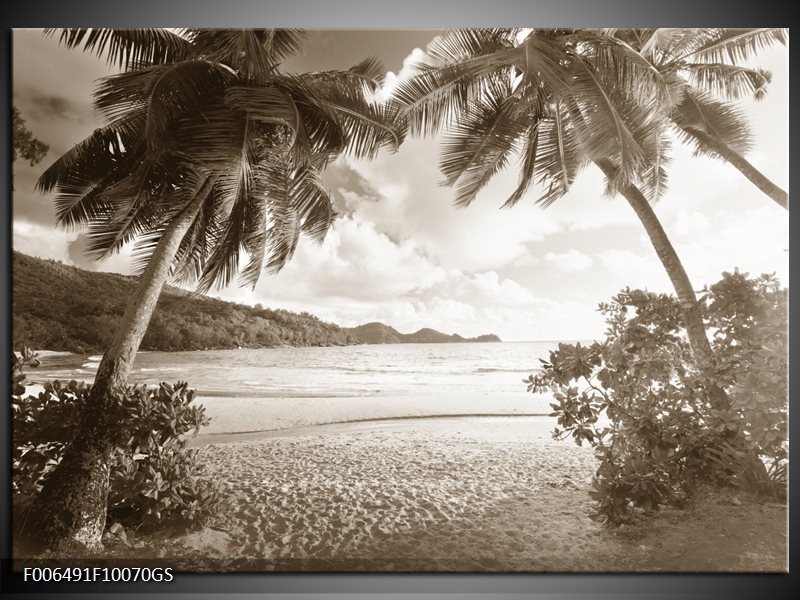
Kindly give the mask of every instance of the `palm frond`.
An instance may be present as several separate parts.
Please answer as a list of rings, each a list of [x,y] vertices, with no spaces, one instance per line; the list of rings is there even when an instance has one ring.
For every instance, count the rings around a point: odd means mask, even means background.
[[[105,56],[108,64],[126,70],[132,70],[151,65],[171,63],[187,59],[193,54],[192,44],[186,39],[166,29],[106,29],[65,28],[60,30],[59,42],[71,50],[82,46],[84,51],[93,52],[98,56]],[[58,29],[45,29],[45,35],[54,35]]]
[[[648,155],[650,159],[635,182],[647,199],[652,202],[660,200],[665,194],[668,188],[668,168],[670,161],[670,138],[660,129],[652,132],[652,138],[648,142]],[[607,190],[608,195],[615,195],[621,192],[617,187]]]
[[[145,270],[163,235],[173,219],[195,200],[199,194],[204,196],[204,202],[199,209],[201,213],[207,204],[209,193],[213,185],[213,177],[209,178],[207,173],[189,168],[180,174],[180,185],[173,184],[165,186],[162,193],[158,195],[159,204],[151,204],[144,206],[141,215],[141,231],[135,238],[131,253],[132,269],[135,274],[140,274]],[[178,259],[173,260],[172,271],[174,271]]]
[[[481,56],[458,63],[428,67],[415,73],[412,77],[400,81],[394,91],[394,97],[401,108],[401,116],[406,118],[409,132],[413,135],[430,136],[453,122],[454,118],[462,111],[468,109],[471,103],[479,101],[485,89],[500,81],[510,80],[514,71],[523,60],[523,52],[517,48],[503,49],[493,54]]]
[[[280,61],[287,56],[298,51],[306,34],[302,29],[188,29],[187,34],[198,54],[211,61],[227,65],[234,70],[241,79],[248,82],[265,83],[273,74]]]
[[[267,232],[267,247],[269,253],[266,268],[271,273],[278,273],[292,257],[297,247],[300,231],[300,220],[292,198],[292,185],[293,169],[287,164],[276,161],[268,164],[269,174],[269,181],[268,194],[270,211],[269,216],[270,225]]]
[[[168,65],[158,65],[132,72],[107,77],[101,80],[94,94],[94,107],[109,118],[118,118],[133,110],[143,110],[146,116],[144,134],[150,147],[155,148],[166,141],[170,128],[174,128],[179,119],[221,93],[227,80],[231,77],[230,73],[213,63],[202,61],[189,61]]]
[[[268,200],[266,192],[263,190],[259,192],[251,194],[245,207],[243,241],[243,248],[249,256],[249,261],[240,274],[241,285],[255,288],[263,270],[267,244],[267,220]],[[258,177],[257,180],[266,182],[264,177]]]
[[[444,185],[456,188],[454,201],[457,206],[467,206],[474,200],[478,193],[498,171],[505,167],[514,148],[516,140],[525,124],[514,118],[517,114],[517,99],[509,96],[510,87],[507,83],[487,90],[482,102],[474,104],[461,114],[457,125],[448,131],[443,140],[440,166],[445,178]]]
[[[729,28],[725,29],[707,30],[707,39],[703,39],[697,46],[677,58],[672,62],[700,62],[729,63],[736,64],[747,60],[760,51],[776,44],[787,44],[786,30],[779,28],[738,29]]]
[[[323,242],[335,216],[330,196],[323,186],[319,173],[313,168],[304,168],[296,172],[292,180],[291,192],[293,205],[301,222],[301,231],[310,237],[313,242],[319,244]]]
[[[468,61],[478,57],[490,55],[502,50],[513,48],[516,43],[516,37],[521,30],[518,28],[467,28],[449,30],[433,39],[427,46],[424,55],[417,60],[416,67],[421,68],[440,67],[445,65]]]
[[[378,103],[368,98],[363,82],[347,78],[331,79],[324,84],[315,86],[301,78],[292,78],[293,93],[299,96],[298,101],[308,107],[312,107],[317,114],[331,119],[327,126],[335,125],[340,130],[344,146],[342,151],[356,157],[373,158],[382,147],[396,152],[404,136],[403,122],[399,115],[399,108],[394,102]]]
[[[698,130],[717,138],[738,152],[744,153],[750,149],[752,142],[751,134],[744,114],[734,105],[717,101],[705,93],[695,90],[687,90],[683,101],[673,114],[673,119],[678,127],[682,140],[694,146],[698,153],[706,153],[710,151],[698,144],[698,140],[691,135],[692,131]]]
[[[211,201],[206,201],[201,205],[197,215],[181,241],[175,257],[171,274],[172,280],[181,285],[189,285],[197,282],[202,275],[207,257],[210,256],[211,240],[219,236],[215,229],[220,221],[217,213],[218,207]]]
[[[536,170],[539,138],[539,123],[535,122],[529,129],[525,137],[521,152],[522,156],[518,186],[501,207],[506,208],[516,205],[530,188],[533,183]]]
[[[727,100],[737,100],[750,95],[759,101],[766,95],[767,87],[772,79],[772,73],[768,70],[744,67],[722,63],[691,63],[683,66],[690,84],[695,87]]]
[[[302,79],[307,82],[309,86],[315,87],[329,85],[340,85],[344,80],[363,85],[369,91],[374,93],[382,86],[387,73],[386,67],[378,58],[368,57],[347,70],[338,70],[320,71],[303,74]]]
[[[291,129],[293,138],[285,143],[295,152],[295,158],[299,163],[310,158],[313,152],[304,121],[299,109],[291,95],[279,85],[263,85],[259,86],[232,86],[225,91],[225,104],[245,114],[248,119],[262,123],[280,124]]]
[[[645,152],[631,129],[636,124],[648,121],[650,117],[649,111],[638,103],[630,101],[615,84],[613,77],[610,82],[584,60],[575,60],[575,71],[570,90],[570,95],[558,100],[569,110],[575,131],[576,138],[589,158],[609,158],[616,163],[621,176],[630,181],[635,180],[646,159]],[[555,114],[557,125],[561,114],[559,110]]]
[[[245,118],[238,133],[238,155],[234,164],[218,173],[215,185],[216,196],[221,206],[230,207],[222,237],[216,241],[215,246],[207,261],[203,274],[198,283],[198,291],[208,291],[215,284],[221,288],[226,287],[235,276],[238,270],[240,253],[244,248],[245,219],[252,194],[262,192],[254,180],[254,169],[258,161],[250,130],[251,121]]]
[[[595,71],[599,73],[615,87],[624,90],[628,97],[636,99],[639,104],[648,106],[649,110],[654,111],[660,110],[669,99],[663,80],[663,75],[654,64],[628,43],[624,34],[609,35],[592,33],[591,30],[579,30],[566,37],[566,42],[575,46],[578,53],[583,60],[590,63]]]
[[[145,157],[132,173],[116,184],[107,188],[102,195],[102,199],[112,210],[111,214],[101,221],[95,221],[90,225],[86,253],[99,259],[104,258],[120,250],[123,246],[145,230],[153,228],[155,217],[158,211],[154,210],[160,199],[171,187],[168,174],[164,172],[159,155]]]
[[[538,126],[538,141],[536,163],[536,170],[538,174],[537,182],[544,188],[544,193],[535,201],[546,208],[560,198],[568,191],[577,174],[586,165],[586,158],[580,151],[580,146],[576,138],[573,127],[564,107],[559,105],[555,108],[551,117],[540,119]]]
[[[58,191],[55,199],[56,219],[59,226],[68,229],[82,226],[94,220],[105,218],[109,209],[101,194],[107,187],[115,185],[129,174],[142,155],[142,145],[139,139],[143,121],[140,114],[134,113],[111,123],[105,127],[96,130],[91,135],[64,154],[42,173],[37,183],[37,189],[42,192]]]

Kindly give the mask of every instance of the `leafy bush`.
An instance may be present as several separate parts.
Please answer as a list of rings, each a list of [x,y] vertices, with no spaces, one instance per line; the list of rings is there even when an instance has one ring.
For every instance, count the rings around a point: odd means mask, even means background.
[[[787,437],[787,294],[772,275],[749,279],[745,273],[724,273],[721,281],[704,289],[699,299],[717,362],[711,372],[700,372],[694,365],[683,325],[680,305],[673,296],[626,289],[600,307],[608,326],[605,340],[588,345],[560,344],[543,363],[540,372],[526,380],[529,392],[553,391],[555,401],[552,406],[559,425],[553,435],[558,439],[572,438],[579,446],[586,442],[593,447],[600,462],[590,493],[602,518],[616,524],[625,521],[638,509],[649,513],[665,503],[684,504],[699,478],[782,497],[786,491]],[[714,387],[725,389],[728,398],[722,402],[709,391]]]
[[[202,406],[190,406],[195,394],[184,381],[173,385],[162,383],[155,389],[135,385],[121,390],[111,416],[120,432],[112,453],[108,500],[109,521],[118,521],[128,526],[148,528],[168,523],[201,524],[217,509],[222,485],[207,480],[197,460],[197,450],[186,449],[182,435],[197,431],[209,422]],[[23,502],[38,492],[47,477],[59,462],[76,429],[81,412],[88,399],[91,386],[74,381],[64,384],[58,381],[45,384],[44,391],[36,396],[25,394],[23,365],[35,358],[27,351],[14,365],[13,426],[13,489],[15,500]]]

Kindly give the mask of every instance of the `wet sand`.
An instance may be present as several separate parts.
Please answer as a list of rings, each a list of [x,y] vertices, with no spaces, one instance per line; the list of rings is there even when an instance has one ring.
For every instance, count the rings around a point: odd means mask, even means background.
[[[319,424],[381,419],[453,415],[548,415],[552,410],[549,404],[552,400],[548,396],[528,394],[523,392],[514,394],[502,393],[470,393],[444,396],[440,394],[392,395],[333,397],[230,397],[197,396],[195,403],[204,406],[211,423],[202,430],[202,434],[210,434],[287,429]]]

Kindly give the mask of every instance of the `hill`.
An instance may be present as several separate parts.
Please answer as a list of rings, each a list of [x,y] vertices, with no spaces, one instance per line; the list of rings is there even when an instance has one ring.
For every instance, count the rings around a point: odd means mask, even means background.
[[[475,338],[465,338],[457,334],[448,335],[430,328],[424,328],[410,334],[404,334],[389,326],[378,322],[372,322],[346,330],[363,343],[370,344],[415,343],[452,343],[475,342],[501,342],[500,338],[493,334],[482,335]]]
[[[456,334],[448,335],[426,327],[412,334],[403,334],[383,323],[370,323],[353,328],[345,328],[323,321],[308,313],[296,313],[228,302],[170,286],[165,286],[141,346],[142,350],[172,351],[247,347],[302,346],[333,346],[359,344],[476,342],[501,340],[495,335],[486,335],[468,339]],[[31,347],[37,349],[90,353],[101,352],[106,348],[136,284],[135,278],[112,273],[93,272],[66,265],[58,261],[39,259],[14,251],[12,261],[13,285],[13,348]]]
[[[136,283],[134,278],[116,274],[87,271],[52,260],[42,260],[14,251],[12,261],[13,283],[13,346],[87,353],[102,352],[108,344]],[[162,294],[142,344],[142,349],[167,351],[247,347],[298,346],[325,346],[357,344],[361,342],[344,328],[325,322],[310,314],[267,309],[228,302],[166,286]]]

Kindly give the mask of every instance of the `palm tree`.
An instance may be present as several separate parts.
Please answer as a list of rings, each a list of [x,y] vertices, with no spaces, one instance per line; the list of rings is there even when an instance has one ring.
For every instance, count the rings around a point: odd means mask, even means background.
[[[676,252],[647,199],[658,199],[665,189],[668,140],[663,107],[670,105],[669,89],[660,84],[661,75],[630,46],[606,33],[582,30],[534,30],[527,34],[513,29],[452,31],[431,43],[414,76],[398,85],[396,93],[412,134],[428,134],[447,127],[442,146],[441,168],[447,185],[455,188],[455,203],[464,206],[470,203],[496,172],[507,165],[516,151],[521,155],[519,185],[503,206],[514,206],[536,182],[545,190],[537,202],[546,207],[564,195],[580,169],[593,163],[606,174],[608,194],[620,193],[635,211],[671,281],[682,306],[690,345],[698,368],[711,375],[714,360],[693,287]],[[716,403],[728,403],[723,391],[712,384],[708,387]]]
[[[757,100],[763,98],[773,75],[768,71],[740,64],[759,50],[775,43],[787,43],[784,29],[626,29],[609,32],[649,61],[660,75],[662,84],[671,87],[670,93],[675,100],[669,113],[672,123],[684,140],[694,146],[697,152],[720,157],[735,167],[748,179],[783,208],[788,209],[788,194],[747,161],[742,154],[749,149],[751,141],[746,119],[738,109],[727,102],[751,95]]]
[[[101,258],[134,241],[134,255],[141,273],[140,281],[100,365],[76,437],[30,508],[26,531],[35,548],[64,548],[71,544],[98,546],[105,525],[109,454],[120,425],[108,421],[118,391],[124,385],[162,289],[170,276],[184,283],[197,282],[200,290],[229,284],[240,269],[240,256],[248,255],[249,263],[241,270],[243,283],[255,286],[263,267],[275,273],[292,257],[301,231],[321,242],[334,217],[331,202],[320,181],[320,172],[340,153],[370,158],[381,148],[397,149],[402,137],[393,105],[372,103],[384,70],[376,60],[368,59],[346,71],[289,74],[279,71],[280,60],[300,49],[304,35],[300,30],[188,30],[178,33],[161,30],[72,30],[61,32],[62,44],[104,54],[123,71],[101,81],[94,95],[94,104],[109,122],[63,155],[40,177],[39,186],[44,193],[55,189],[57,221],[65,227],[88,226],[89,252]]]

